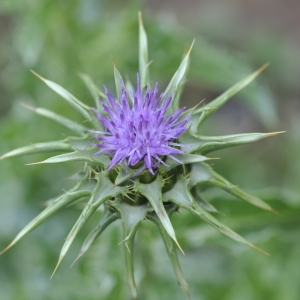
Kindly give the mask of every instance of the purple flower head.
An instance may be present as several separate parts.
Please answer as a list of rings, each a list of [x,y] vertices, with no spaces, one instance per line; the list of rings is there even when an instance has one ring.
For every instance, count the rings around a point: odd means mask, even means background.
[[[153,91],[149,86],[144,93],[142,92],[138,78],[136,91],[132,91],[133,104],[128,95],[122,82],[122,91],[119,99],[114,99],[105,86],[106,99],[106,103],[100,102],[107,115],[102,115],[95,108],[95,112],[99,121],[104,128],[104,131],[93,130],[95,137],[100,142],[95,145],[101,148],[96,154],[104,152],[112,157],[108,171],[114,166],[124,163],[126,167],[135,165],[143,161],[142,170],[146,168],[153,174],[160,164],[167,164],[162,160],[167,156],[178,162],[183,163],[172,155],[177,154],[181,154],[185,153],[179,148],[185,145],[176,143],[176,139],[188,129],[185,126],[190,117],[179,118],[185,108],[176,111],[172,114],[166,117],[166,111],[173,98],[164,99],[163,93],[158,97],[158,86],[157,82]]]

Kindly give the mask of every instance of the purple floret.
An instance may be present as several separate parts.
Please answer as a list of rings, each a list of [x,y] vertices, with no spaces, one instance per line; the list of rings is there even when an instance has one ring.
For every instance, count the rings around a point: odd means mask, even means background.
[[[181,114],[185,108],[176,111],[168,117],[165,114],[173,98],[164,99],[163,94],[158,97],[158,85],[157,83],[153,91],[149,86],[143,95],[138,78],[137,84],[137,88],[133,96],[133,104],[129,103],[128,95],[122,82],[122,91],[119,99],[114,99],[105,86],[105,92],[107,97],[106,103],[100,102],[107,115],[101,115],[95,108],[95,112],[99,121],[104,126],[104,131],[93,130],[96,139],[101,142],[95,145],[101,148],[96,154],[101,153],[106,153],[112,157],[108,171],[115,166],[124,163],[126,167],[135,165],[142,161],[144,162],[142,170],[146,168],[153,174],[160,164],[165,164],[163,157],[167,156],[178,162],[183,163],[172,155],[177,154],[183,154],[184,152],[178,148],[186,146],[181,144],[176,143],[176,139],[188,129],[185,126],[190,117],[180,118]]]

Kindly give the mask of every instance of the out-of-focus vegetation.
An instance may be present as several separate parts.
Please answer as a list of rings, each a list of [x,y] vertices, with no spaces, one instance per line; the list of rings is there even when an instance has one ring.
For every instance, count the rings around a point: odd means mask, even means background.
[[[293,45],[284,43],[284,38],[262,33],[251,38],[243,37],[248,46],[236,52],[213,44],[197,34],[197,27],[192,31],[179,25],[174,18],[152,14],[145,10],[144,19],[148,34],[152,76],[164,87],[176,69],[186,48],[196,36],[196,42],[192,54],[187,87],[183,96],[184,105],[193,106],[203,99],[210,100],[265,62],[271,62],[271,66],[260,78],[206,123],[204,135],[212,134],[217,135],[243,132],[288,130],[287,134],[253,144],[216,153],[222,159],[214,164],[231,181],[267,200],[280,212],[280,216],[260,211],[227,196],[225,200],[212,190],[207,191],[207,197],[223,214],[218,217],[248,239],[270,253],[270,257],[227,240],[210,227],[182,213],[174,216],[174,226],[186,254],[180,258],[194,299],[254,299],[295,300],[300,298],[299,282],[300,224],[300,161],[298,157],[300,150],[300,133],[298,71]],[[133,80],[138,69],[137,52],[137,12],[142,6],[132,2],[121,4],[117,1],[88,1],[17,0],[0,2],[0,39],[1,43],[0,104],[0,155],[11,149],[31,143],[61,138],[64,131],[59,126],[36,115],[20,106],[20,102],[48,108],[73,118],[78,117],[66,104],[31,73],[30,69],[60,84],[92,106],[92,101],[76,72],[88,73],[99,85],[105,84],[113,89],[112,55],[119,70]],[[59,214],[0,257],[0,299],[32,300],[37,299],[130,299],[124,271],[122,248],[117,244],[122,240],[118,222],[106,231],[88,254],[71,269],[67,268],[73,261],[82,242],[79,238],[53,279],[49,279],[57,260],[60,248],[78,213],[73,207]],[[3,249],[21,228],[39,212],[44,202],[68,187],[68,180],[61,180],[76,171],[74,165],[23,166],[24,164],[41,160],[48,155],[40,155],[0,161],[0,245]],[[135,264],[141,299],[183,299],[184,295],[178,289],[162,243],[152,225],[146,222],[138,234]],[[86,231],[93,226],[95,220],[91,220]]]

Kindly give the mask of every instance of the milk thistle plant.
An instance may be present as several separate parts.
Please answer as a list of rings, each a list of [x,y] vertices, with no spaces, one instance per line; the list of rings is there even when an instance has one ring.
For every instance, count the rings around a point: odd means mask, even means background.
[[[74,136],[67,137],[63,140],[39,143],[17,149],[2,155],[1,159],[22,155],[46,152],[65,152],[35,164],[49,163],[82,162],[82,168],[72,177],[76,182],[75,186],[53,200],[47,202],[48,206],[34,219],[26,225],[10,244],[2,253],[14,245],[22,238],[59,210],[81,200],[85,204],[79,217],[64,242],[54,274],[81,229],[96,211],[103,210],[98,224],[89,234],[83,244],[77,259],[87,251],[98,236],[115,220],[120,219],[123,227],[123,239],[119,242],[124,246],[125,261],[128,280],[133,299],[137,299],[137,291],[134,277],[133,260],[134,237],[141,222],[153,222],[158,228],[179,284],[189,297],[188,286],[184,278],[177,255],[178,249],[183,252],[177,240],[170,218],[173,213],[183,209],[207,222],[217,230],[236,241],[262,251],[229,228],[212,215],[216,210],[202,198],[200,186],[212,186],[220,188],[242,200],[266,210],[276,212],[269,205],[258,198],[245,192],[214,171],[207,161],[211,159],[205,156],[213,151],[255,141],[277,133],[256,133],[219,136],[202,136],[199,128],[206,119],[233,96],[253,81],[261,72],[265,66],[242,80],[208,104],[201,104],[193,109],[179,108],[180,95],[184,85],[190,59],[191,46],[164,92],[160,93],[157,82],[153,87],[149,75],[149,66],[146,33],[143,26],[141,15],[139,13],[139,68],[135,89],[128,81],[124,82],[115,65],[114,70],[116,89],[116,97],[112,96],[105,86],[103,93],[87,75],[81,74],[83,81],[95,99],[95,108],[89,107],[59,85],[36,74],[47,85],[58,94],[87,120],[83,125],[43,108],[38,108],[25,105],[36,113],[51,119],[74,132]]]

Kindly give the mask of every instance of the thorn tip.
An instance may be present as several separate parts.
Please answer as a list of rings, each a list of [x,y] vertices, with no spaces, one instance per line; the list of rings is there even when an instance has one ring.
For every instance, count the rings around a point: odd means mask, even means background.
[[[184,256],[185,254],[178,242],[176,238],[174,240],[176,244],[182,253]]]
[[[138,12],[138,17],[139,25],[142,26],[143,26],[142,15],[141,11]]]
[[[58,268],[62,260],[62,258],[59,258],[59,260],[50,278],[50,281],[52,279]]]
[[[81,251],[76,258],[70,266],[71,269],[77,261],[82,257],[83,253]]]
[[[40,79],[44,81],[46,79],[44,78],[40,75],[34,71],[32,70],[30,70],[32,73]]]
[[[14,244],[15,243],[10,243],[7,247],[0,252],[0,255],[4,254],[4,253],[10,249]]]

